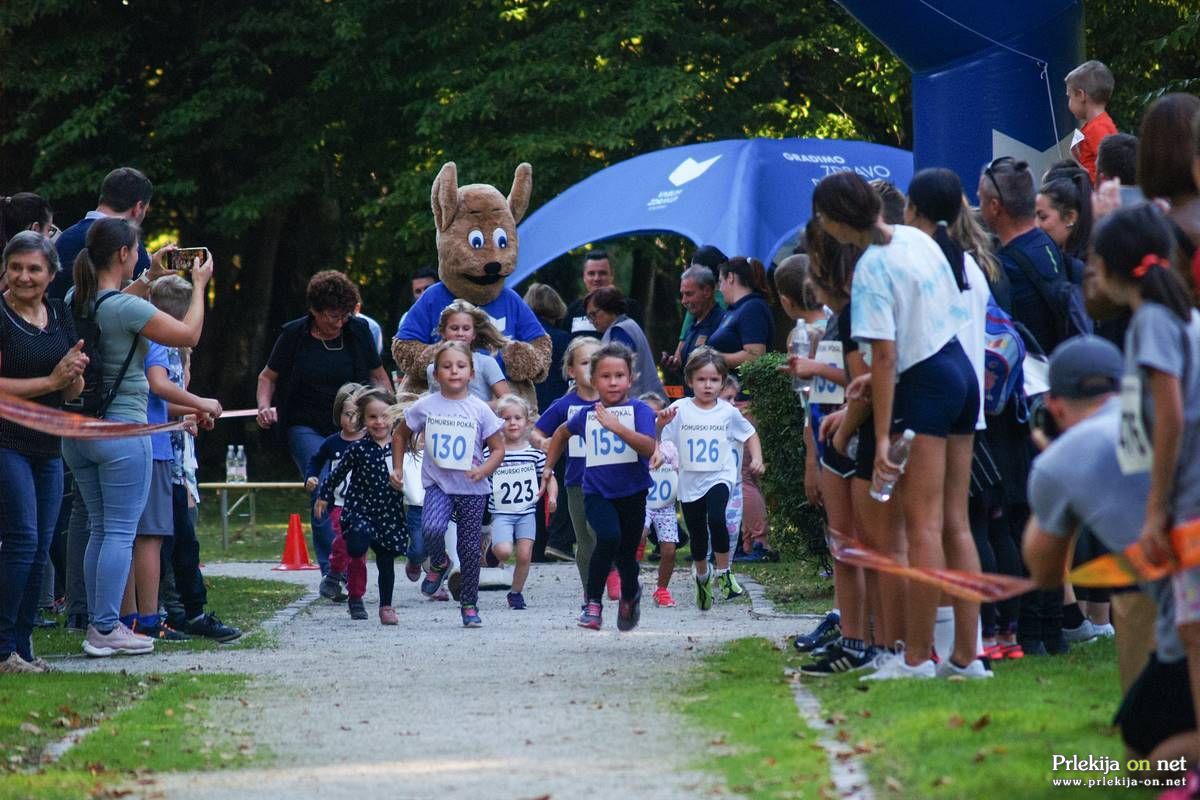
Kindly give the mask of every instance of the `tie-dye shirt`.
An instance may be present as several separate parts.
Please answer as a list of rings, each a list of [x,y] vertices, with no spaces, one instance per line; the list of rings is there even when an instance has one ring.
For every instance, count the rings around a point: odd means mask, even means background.
[[[971,320],[966,298],[958,288],[948,263],[939,246],[926,234],[916,228],[896,225],[890,244],[869,246],[856,264],[852,285],[851,325],[853,337],[858,340],[883,340],[896,342],[898,372],[903,372],[938,352]]]

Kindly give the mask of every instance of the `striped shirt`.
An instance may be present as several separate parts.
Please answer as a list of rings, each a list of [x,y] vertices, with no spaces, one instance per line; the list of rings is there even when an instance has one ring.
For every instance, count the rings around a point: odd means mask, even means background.
[[[506,449],[504,460],[492,476],[492,491],[489,495],[488,512],[523,515],[535,512],[537,504],[537,491],[546,460],[545,452],[526,443],[521,449]]]

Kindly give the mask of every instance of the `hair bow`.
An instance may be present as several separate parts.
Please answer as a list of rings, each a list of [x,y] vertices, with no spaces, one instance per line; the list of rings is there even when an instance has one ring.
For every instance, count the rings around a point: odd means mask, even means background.
[[[1132,276],[1139,279],[1144,277],[1152,267],[1164,265],[1161,259],[1157,254],[1149,253],[1144,256],[1137,266],[1135,266],[1131,272]]]

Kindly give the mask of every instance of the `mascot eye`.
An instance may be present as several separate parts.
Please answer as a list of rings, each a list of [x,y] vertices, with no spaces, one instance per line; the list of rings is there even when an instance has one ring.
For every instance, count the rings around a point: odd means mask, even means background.
[[[474,229],[468,235],[468,241],[471,247],[477,250],[482,248],[485,243],[485,239],[483,233],[477,229]]]
[[[501,228],[496,228],[493,233],[493,242],[498,249],[507,249],[508,239],[506,232]]]

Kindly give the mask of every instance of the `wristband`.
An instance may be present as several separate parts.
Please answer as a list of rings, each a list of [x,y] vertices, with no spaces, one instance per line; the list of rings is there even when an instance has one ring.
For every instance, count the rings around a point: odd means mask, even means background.
[[[147,269],[142,272],[137,280],[146,285],[148,285],[151,283],[150,276],[150,269]]]

